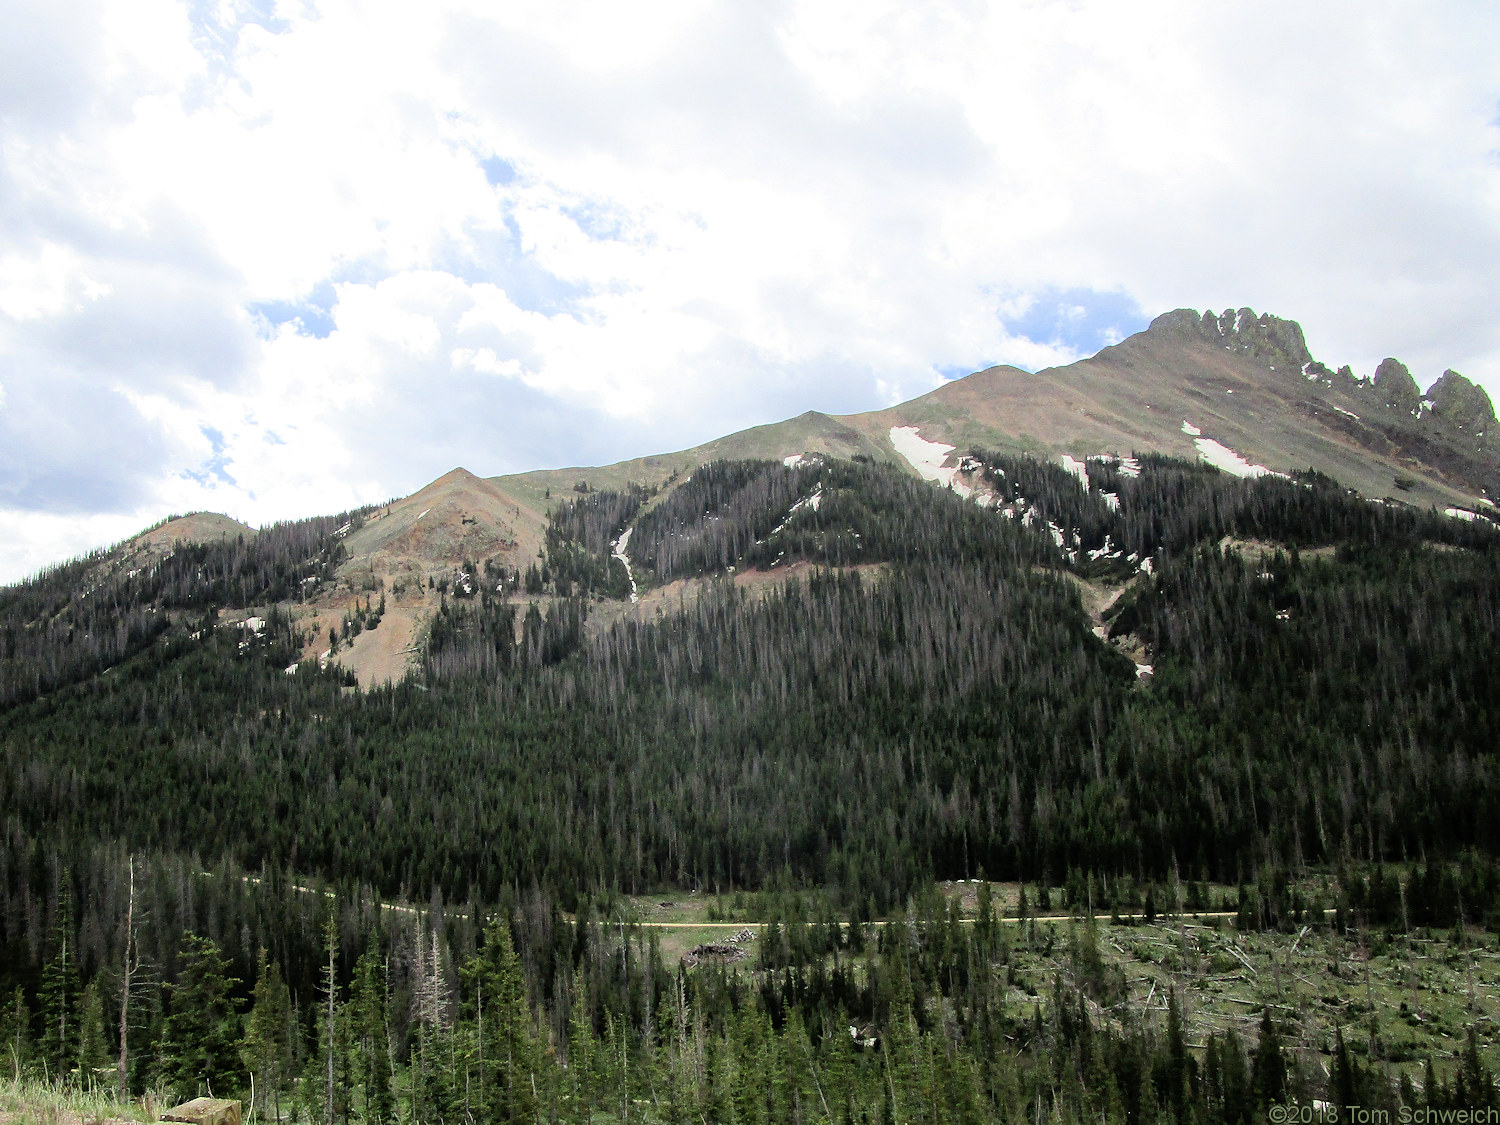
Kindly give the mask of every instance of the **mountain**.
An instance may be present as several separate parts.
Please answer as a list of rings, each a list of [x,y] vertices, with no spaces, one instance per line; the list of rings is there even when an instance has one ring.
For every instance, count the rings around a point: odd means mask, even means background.
[[[1424,393],[1396,359],[1362,380],[1311,359],[1296,325],[1269,316],[1175,312],[1090,360],[1044,372],[991,368],[889,409],[842,417],[812,413],[659,458],[487,480],[458,468],[404,500],[254,529],[199,512],[0,590],[0,1043],[25,1116],[58,1087],[248,1096],[263,1119],[390,1122],[1153,1120],[1240,1123],[1289,1101],[1445,1111],[1494,1103],[1495,1022],[1475,1018],[1498,982],[1480,954],[1500,927],[1500,535],[1492,505],[1494,412],[1485,393],[1450,371]]]
[[[303,639],[296,655],[348,670],[363,688],[401,680],[420,661],[423,633],[451,588],[488,581],[491,589],[508,573],[514,591],[546,556],[549,514],[570,499],[637,488],[653,492],[642,501],[648,511],[704,464],[724,460],[794,461],[811,453],[842,460],[859,457],[995,501],[963,463],[975,452],[1022,454],[1080,469],[1090,457],[1132,458],[1150,452],[1213,464],[1235,476],[1316,471],[1368,498],[1415,507],[1491,516],[1500,478],[1494,410],[1483,390],[1449,370],[1423,396],[1405,366],[1389,358],[1366,380],[1313,360],[1297,323],[1243,309],[1216,314],[1182,309],[1160,315],[1147,329],[1080,362],[1032,373],[1012,367],[993,367],[946,383],[921,397],[875,412],[838,416],[811,411],[782,422],[747,429],[686,450],[596,467],[543,470],[485,479],[459,467],[404,499],[348,514],[324,546],[337,543],[338,563],[324,580],[313,573],[284,605]],[[200,513],[167,521],[104,557],[105,570],[140,570],[170,553],[174,544],[200,545],[256,534],[228,517]],[[362,628],[379,606],[382,629]],[[622,611],[617,604],[595,613],[600,622]],[[538,574],[528,592],[544,592]]]
[[[861,454],[916,470],[892,442],[892,430],[915,427],[922,440],[954,446],[948,467],[974,446],[1053,459],[1155,452],[1192,459],[1207,457],[1236,472],[1253,465],[1284,474],[1312,468],[1373,499],[1387,498],[1419,507],[1485,508],[1500,489],[1500,433],[1486,392],[1456,373],[1447,371],[1424,398],[1400,362],[1388,359],[1381,371],[1405,374],[1405,394],[1389,390],[1390,375],[1358,380],[1345,367],[1336,372],[1311,357],[1297,323],[1243,309],[1218,315],[1183,309],[1161,315],[1145,330],[1076,364],[1034,372],[998,366],[944,384],[926,395],[884,410],[840,417],[811,412],[784,422],[749,429],[684,451],[594,468],[543,470],[496,478],[497,483],[538,504],[583,482],[594,488],[619,488],[632,481],[656,486],[712,460],[754,457],[778,460],[810,451],[843,458]]]

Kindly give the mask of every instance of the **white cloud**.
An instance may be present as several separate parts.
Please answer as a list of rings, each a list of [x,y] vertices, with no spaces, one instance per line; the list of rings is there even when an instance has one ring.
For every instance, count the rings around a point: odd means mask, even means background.
[[[1498,10],[1481,6],[1050,2],[659,4],[650,13],[602,2],[450,3],[418,9],[385,0],[190,5],[169,0],[23,0],[0,11],[0,444],[0,531],[11,532],[4,578],[176,508],[217,508],[254,521],[324,511],[409,490],[459,462],[486,473],[652,452],[802,411],[869,409],[928,390],[944,374],[1006,361],[1032,367],[1064,362],[1132,327],[1122,309],[1250,305],[1301,319],[1317,355],[1367,371],[1386,353],[1403,357],[1424,382],[1451,364],[1500,393],[1500,326],[1493,318],[1500,233]]]

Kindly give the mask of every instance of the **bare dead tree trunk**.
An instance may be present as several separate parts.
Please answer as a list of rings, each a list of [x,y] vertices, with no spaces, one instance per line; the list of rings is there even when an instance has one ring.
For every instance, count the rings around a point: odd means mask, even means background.
[[[327,1121],[330,1125],[334,1124],[334,1082],[336,970],[335,961],[337,942],[336,908],[331,916],[327,932],[328,951],[327,984],[327,1017],[328,1039],[327,1074]]]
[[[132,962],[133,941],[134,869],[133,854],[129,859],[129,886],[125,927],[125,946],[122,970],[122,991],[119,1029],[120,1041],[117,1069],[118,1100],[123,1103],[128,1095],[128,1025],[132,977],[138,965]],[[138,950],[136,956],[138,962]]]

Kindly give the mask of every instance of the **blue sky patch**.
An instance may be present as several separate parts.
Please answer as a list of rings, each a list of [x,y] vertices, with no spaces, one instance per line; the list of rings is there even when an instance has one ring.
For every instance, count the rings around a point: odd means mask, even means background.
[[[517,177],[517,172],[513,164],[498,156],[492,156],[479,162],[488,182],[491,186],[505,186],[513,182]]]
[[[295,323],[298,334],[322,339],[327,337],[336,327],[332,311],[337,299],[332,279],[319,282],[303,299],[288,301],[271,301],[252,304],[247,307],[252,314],[264,318],[273,328],[289,322]]]
[[[179,476],[192,480],[201,485],[212,487],[215,480],[237,488],[238,483],[227,471],[226,443],[221,431],[211,426],[204,424],[199,426],[200,433],[209,441],[213,455],[198,470],[190,469],[184,470]]]
[[[1037,343],[1063,347],[1081,356],[1091,356],[1101,349],[1147,327],[1149,319],[1131,297],[1119,292],[1097,291],[1085,288],[1056,289],[1048,288],[1033,294],[1030,306],[1024,314],[1004,321],[1006,329],[1014,335],[1023,336]]]
[[[453,243],[435,255],[432,266],[471,284],[492,284],[503,290],[512,303],[520,309],[549,316],[573,311],[578,300],[592,292],[589,286],[560,278],[546,270],[523,251],[520,228],[511,216],[506,216],[504,228],[470,228],[464,243]]]

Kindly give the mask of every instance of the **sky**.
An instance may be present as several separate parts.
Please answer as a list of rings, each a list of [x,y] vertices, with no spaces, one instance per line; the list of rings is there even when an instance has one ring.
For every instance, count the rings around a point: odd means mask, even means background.
[[[1386,354],[1404,359],[1424,387],[1451,366],[1500,396],[1500,12],[1496,3],[1042,0],[988,3],[613,2],[387,3],[346,0],[9,0],[0,7],[0,582],[121,539],[173,512],[220,510],[256,526],[405,495],[459,464],[484,476],[672,450],[811,409],[840,414],[883,407],[997,362],[1035,370],[1091,354],[1172,307],[1250,307],[1300,321],[1315,357],[1368,374]]]

